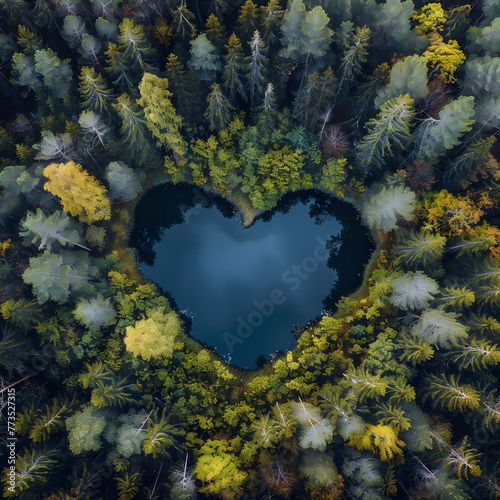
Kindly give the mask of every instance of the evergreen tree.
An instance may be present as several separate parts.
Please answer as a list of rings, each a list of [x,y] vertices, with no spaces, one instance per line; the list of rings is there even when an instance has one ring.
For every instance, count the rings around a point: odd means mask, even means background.
[[[76,455],[84,453],[88,451],[96,451],[100,449],[102,445],[101,435],[106,425],[106,420],[103,412],[92,405],[88,404],[83,409],[72,416],[66,419],[66,427],[69,432],[69,446],[72,453]]]
[[[424,230],[417,232],[413,230],[407,230],[399,233],[398,240],[394,250],[398,262],[411,269],[419,269],[424,270],[431,267],[439,262],[443,254],[446,238],[440,235],[435,235],[428,231]]]
[[[357,168],[364,177],[384,167],[388,161],[392,159],[405,149],[410,139],[410,125],[414,116],[413,101],[408,94],[386,101],[380,108],[380,112],[377,117],[369,120],[366,125],[368,131],[356,148]]]
[[[47,452],[39,451],[34,448],[28,449],[24,447],[23,453],[18,455],[15,462],[14,485],[11,486],[9,481],[12,476],[7,475],[8,469],[4,467],[2,475],[2,481],[4,484],[4,498],[19,498],[19,494],[25,494],[27,490],[35,486],[39,487],[48,481],[48,476],[58,461],[52,458],[52,454]]]
[[[236,94],[238,94],[244,99],[246,99],[246,93],[240,76],[244,67],[244,55],[241,43],[234,33],[229,38],[227,45],[225,47],[228,53],[224,57],[226,64],[224,68],[223,78],[224,80],[223,87],[226,91],[230,100],[234,102]]]
[[[82,67],[79,77],[79,90],[81,98],[81,107],[86,110],[92,110],[100,113],[104,113],[108,112],[114,99],[113,91],[109,89],[106,82],[101,74],[95,72],[95,70],[91,67]]]
[[[412,333],[430,345],[439,348],[448,348],[458,343],[466,338],[468,329],[464,324],[459,323],[456,319],[457,315],[451,312],[446,312],[441,309],[428,309],[422,313],[418,320],[412,328]]]
[[[66,417],[72,413],[71,405],[68,401],[60,402],[57,398],[53,398],[52,404],[47,404],[40,412],[38,417],[34,421],[30,431],[29,437],[34,442],[46,441],[48,439],[54,434],[64,429],[64,421]]]
[[[444,155],[446,151],[460,144],[460,138],[465,132],[470,131],[474,122],[471,118],[474,114],[474,98],[462,96],[448,104],[439,112],[439,119],[430,118],[424,121],[414,134],[416,145],[415,155],[431,164],[436,163],[439,157]]]
[[[120,51],[123,56],[123,60],[126,66],[132,71],[139,75],[146,71],[154,71],[154,67],[149,64],[154,62],[156,58],[156,52],[150,45],[146,38],[141,25],[136,25],[132,19],[124,18],[119,26],[119,34],[117,38],[117,44]]]
[[[190,48],[191,57],[188,65],[194,70],[195,70],[200,80],[210,82],[214,81],[216,77],[216,73],[220,70],[220,66],[219,57],[216,48],[208,39],[205,33],[201,33],[196,39],[191,42],[191,50]]]
[[[119,198],[126,202],[135,199],[142,192],[142,188],[140,179],[133,169],[120,162],[111,162],[106,168],[106,178],[110,187],[109,195],[112,200]]]
[[[309,75],[307,82],[301,86],[293,103],[293,114],[294,118],[305,124],[312,130],[319,129],[330,111],[331,107],[337,88],[335,76],[330,66],[321,73],[315,71]]]
[[[78,51],[81,55],[81,62],[85,64],[102,67],[99,59],[102,46],[101,41],[97,38],[89,34],[85,33],[82,36],[81,46],[78,49]]]
[[[3,319],[13,324],[18,328],[26,332],[33,327],[34,323],[41,319],[41,310],[36,300],[28,300],[25,298],[21,298],[16,301],[14,299],[10,299],[2,303],[0,307],[1,314]],[[10,341],[6,343],[9,345]]]
[[[241,6],[238,17],[237,22],[237,31],[240,35],[240,39],[241,38],[248,40],[257,29],[258,31],[258,21],[259,23],[258,15],[259,9],[257,5],[251,0],[246,0],[246,2]]]
[[[90,110],[81,112],[78,122],[84,133],[84,138],[87,142],[91,150],[95,148],[99,143],[106,152],[107,150],[104,140],[105,136],[109,133],[109,129],[105,124],[101,116],[95,112]]]
[[[281,7],[280,0],[269,0],[267,4],[260,7],[260,20],[263,42],[268,46],[277,42],[277,33],[281,24],[285,12]]]
[[[121,136],[121,142],[130,154],[133,160],[137,161],[141,165],[145,163],[148,151],[149,135],[147,131],[147,123],[142,109],[126,94],[123,94],[117,98],[117,103],[113,105],[121,120],[121,126],[119,131]]]
[[[426,61],[423,56],[413,55],[406,58],[402,61],[398,61],[391,69],[391,78],[389,83],[378,91],[374,104],[378,108],[385,102],[400,95],[408,94],[413,100],[424,98],[427,94],[427,72]]]
[[[427,382],[425,398],[430,399],[434,407],[454,411],[458,410],[462,413],[479,410],[481,397],[479,392],[472,386],[468,384],[460,385],[458,380],[456,380],[453,374],[448,376],[444,373],[440,375],[429,375],[426,381]]]
[[[106,65],[105,70],[109,75],[114,86],[118,87],[121,92],[134,92],[136,80],[131,69],[128,65],[123,53],[119,49],[117,45],[109,42],[107,51],[105,52],[106,60]]]
[[[416,198],[415,194],[407,188],[399,186],[392,186],[388,188],[383,187],[380,192],[370,197],[363,205],[362,212],[365,219],[372,228],[388,232],[397,228],[397,218],[401,217],[407,220],[412,220],[415,208]]]
[[[154,459],[159,455],[168,455],[167,450],[177,445],[175,437],[180,435],[183,431],[175,425],[167,423],[169,422],[164,409],[161,413],[156,409],[152,417],[148,420],[144,440],[142,444],[142,449],[145,455],[152,455]]]
[[[227,41],[227,37],[225,27],[221,23],[217,16],[211,13],[205,24],[205,33],[208,40],[217,48],[222,48]]]
[[[250,99],[251,104],[254,104],[256,94],[260,95],[264,83],[265,77],[264,75],[267,64],[267,60],[263,43],[261,39],[258,31],[255,31],[251,40],[249,43],[251,51],[251,57],[250,55],[248,74],[247,74]]]
[[[211,87],[211,91],[207,98],[207,107],[205,115],[210,125],[210,129],[218,131],[226,127],[230,121],[232,108],[227,98],[225,97],[220,89],[220,84],[214,83]]]
[[[64,246],[76,246],[91,251],[82,245],[82,229],[80,225],[72,219],[63,211],[56,211],[47,217],[39,207],[35,212],[27,212],[20,226],[21,228],[20,235],[25,237],[25,244],[38,244],[38,249],[46,249],[50,251],[59,245]]]

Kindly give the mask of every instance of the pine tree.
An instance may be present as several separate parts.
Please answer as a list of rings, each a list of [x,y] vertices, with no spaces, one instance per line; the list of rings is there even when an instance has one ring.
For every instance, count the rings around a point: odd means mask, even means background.
[[[182,434],[182,430],[174,424],[169,424],[165,409],[161,413],[156,409],[152,417],[148,420],[144,440],[142,444],[142,449],[145,455],[152,455],[154,459],[159,455],[168,456],[167,450],[177,445],[175,437]]]
[[[203,81],[211,82],[216,79],[216,74],[220,69],[219,55],[218,54],[216,48],[208,39],[205,33],[201,33],[195,40],[191,41],[191,50],[190,48],[191,57],[188,64],[197,74],[199,79]]]
[[[118,380],[114,376],[112,382],[105,382],[101,380],[96,380],[95,384],[96,386],[93,390],[91,396],[91,403],[99,409],[111,406],[115,406],[122,407],[131,402],[133,398],[131,393],[135,388],[134,384],[127,384],[125,379]]]
[[[172,11],[173,21],[171,26],[175,37],[183,41],[186,41],[195,36],[196,30],[195,26],[196,22],[194,14],[186,7],[186,0],[181,0],[177,9]]]
[[[423,309],[427,307],[435,294],[437,293],[439,288],[437,282],[421,272],[411,272],[392,280],[390,286],[393,292],[388,300],[401,309],[405,310],[414,309]]]
[[[113,91],[109,89],[107,84],[101,74],[95,72],[95,70],[91,67],[82,67],[79,77],[79,91],[81,98],[81,107],[86,110],[92,110],[101,113],[107,113],[109,110],[114,99]]]
[[[236,94],[239,94],[242,98],[246,100],[246,94],[240,75],[244,67],[244,55],[241,43],[234,33],[229,38],[227,45],[225,47],[228,53],[224,57],[226,64],[224,68],[223,78],[224,80],[223,87],[228,95],[229,99],[234,102]]]
[[[258,31],[255,31],[251,40],[249,43],[251,51],[251,55],[249,61],[249,67],[247,77],[249,81],[248,82],[249,92],[251,105],[253,105],[256,99],[256,95],[259,96],[263,87],[265,78],[265,70],[267,65],[266,50],[261,39]]]
[[[363,365],[356,368],[351,367],[344,375],[352,390],[361,404],[368,398],[372,399],[373,398],[377,399],[381,396],[385,395],[388,388],[388,383],[379,373],[373,374],[368,371]]]
[[[364,203],[362,209],[362,213],[368,225],[377,230],[388,232],[397,228],[398,216],[411,221],[415,209],[416,199],[416,195],[412,191],[405,187],[399,186],[392,186],[388,188],[383,187],[380,192],[368,198]]]
[[[37,321],[41,318],[41,310],[36,300],[28,300],[24,297],[15,301],[14,299],[10,299],[2,303],[0,307],[2,318],[15,326],[25,332],[32,328]]]
[[[230,121],[232,108],[227,98],[225,97],[220,89],[220,84],[214,83],[211,87],[211,91],[207,98],[207,107],[205,115],[210,125],[211,130],[219,131],[227,126]]]
[[[34,55],[35,52],[43,48],[43,41],[41,36],[34,33],[28,28],[22,25],[18,25],[18,33],[17,42],[19,46],[23,48],[23,53],[27,55]]]
[[[440,260],[443,254],[446,238],[440,235],[435,235],[430,232],[423,230],[419,232],[412,230],[408,230],[399,232],[397,243],[394,248],[394,250],[398,262],[411,269],[425,269],[434,265]]]
[[[227,38],[225,26],[223,26],[217,16],[211,13],[205,24],[205,33],[208,40],[216,47],[220,49],[227,42]]]
[[[410,362],[414,365],[420,364],[433,358],[434,350],[429,344],[425,342],[415,335],[403,334],[397,344],[398,348],[402,351],[399,357],[403,362]]]
[[[118,500],[133,500],[139,492],[140,472],[138,471],[130,475],[127,471],[123,477],[116,477],[114,478],[117,482]]]
[[[150,45],[146,38],[141,25],[136,25],[132,19],[124,18],[119,26],[119,34],[117,38],[118,47],[123,55],[123,59],[126,65],[134,72],[139,75],[146,71],[154,71],[154,67],[149,64],[156,60],[156,52]]]
[[[86,33],[86,29],[85,22],[80,16],[74,15],[68,15],[64,18],[62,34],[68,45],[72,50],[79,46],[82,42],[82,36]]]
[[[119,49],[117,45],[109,42],[107,51],[105,52],[106,60],[106,65],[105,70],[109,75],[114,86],[118,87],[121,92],[134,92],[136,80],[135,76],[126,61],[123,53]]]
[[[262,27],[262,38],[265,44],[268,46],[276,43],[277,39],[277,33],[281,24],[285,12],[281,7],[280,0],[269,0],[267,4],[260,7],[260,23]]]
[[[445,309],[448,308],[458,312],[462,311],[470,307],[475,301],[475,296],[474,292],[466,287],[458,288],[460,287],[445,287],[441,292],[441,293],[437,300],[439,304],[443,305]]]
[[[24,447],[23,452],[16,457],[14,481],[13,487],[9,482],[11,476],[7,475],[7,469],[3,469],[2,480],[4,484],[4,498],[19,498],[19,494],[23,494],[29,489],[47,482],[49,474],[57,463],[55,459],[51,458],[53,454],[41,451],[38,451],[34,448],[28,449]]]
[[[180,131],[182,124],[182,119],[177,115],[176,111],[171,102],[172,93],[168,89],[168,80],[145,72],[139,85],[139,89],[141,97],[137,102],[144,110],[147,125],[159,147],[163,146],[168,149],[177,152],[182,152],[186,147]]]
[[[440,375],[430,375],[426,380],[427,383],[426,388],[425,398],[430,399],[433,406],[450,411],[459,411],[463,413],[471,411],[475,411],[479,409],[481,400],[481,395],[474,387],[468,384],[463,385],[459,385],[459,381],[455,379],[453,374],[448,376],[444,373]]]
[[[415,155],[431,164],[436,163],[439,157],[444,155],[448,150],[460,144],[460,138],[465,132],[470,131],[474,122],[471,118],[474,114],[474,98],[462,96],[448,104],[439,112],[439,119],[430,118],[424,121],[416,131],[414,135],[416,144]]]
[[[468,329],[467,326],[457,321],[457,314],[450,312],[446,312],[441,309],[427,309],[421,315],[412,328],[412,334],[423,340],[430,345],[439,348],[448,348],[467,338]]]
[[[367,60],[369,45],[370,47],[370,29],[365,26],[361,27],[357,27],[355,31],[350,33],[350,35],[346,40],[343,54],[343,58],[340,67],[341,71],[338,85],[334,100],[324,118],[320,134],[320,142],[323,136],[326,126],[335,107],[338,97],[344,89],[344,85],[350,85],[355,77],[362,74],[362,67]]]
[[[366,125],[368,133],[356,147],[357,168],[364,177],[375,171],[386,168],[387,162],[395,158],[400,152],[404,151],[410,139],[410,126],[414,116],[413,101],[408,94],[390,100],[381,105],[378,116],[369,120]]]
[[[149,135],[147,129],[147,123],[142,109],[126,94],[123,94],[117,98],[117,103],[113,105],[121,120],[121,126],[119,131],[121,136],[121,142],[130,154],[132,158],[140,164],[144,164],[148,151]]]
[[[53,398],[52,404],[47,404],[44,408],[40,410],[39,416],[35,419],[31,428],[29,436],[32,441],[35,442],[45,441],[51,437],[51,435],[56,433],[64,429],[64,421],[66,417],[72,413],[71,404],[67,401],[60,402],[57,398]]]
[[[356,447],[359,451],[368,450],[379,455],[382,461],[390,461],[398,456],[403,455],[403,448],[406,444],[397,437],[397,433],[392,427],[385,425],[375,425],[367,424],[365,434],[359,435],[357,434],[350,437],[349,445]]]
[[[258,30],[258,6],[251,0],[246,0],[246,2],[241,6],[238,17],[237,22],[237,31],[240,35],[240,39],[241,38],[248,40],[255,31]]]
[[[293,115],[295,119],[305,124],[312,130],[317,129],[321,126],[330,110],[337,88],[336,79],[331,67],[329,67],[321,73],[315,71],[309,75],[307,82],[301,86],[293,103]]]
[[[47,217],[39,207],[35,213],[28,211],[20,225],[21,230],[19,234],[25,238],[25,244],[38,244],[38,249],[46,249],[50,251],[59,245],[64,246],[75,246],[91,251],[82,245],[82,229],[80,225],[72,219],[63,211],[56,211]]]
[[[463,369],[471,369],[474,371],[480,371],[487,368],[492,365],[496,365],[500,363],[500,348],[496,345],[487,340],[481,339],[477,340],[473,339],[468,342],[454,346],[451,350],[446,353],[446,358]]]

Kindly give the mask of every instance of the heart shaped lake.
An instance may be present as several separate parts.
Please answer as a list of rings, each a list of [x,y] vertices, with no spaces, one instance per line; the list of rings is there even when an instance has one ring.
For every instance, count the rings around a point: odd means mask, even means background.
[[[305,191],[284,196],[274,210],[265,213],[246,229],[235,215],[233,206],[221,198],[210,195],[192,187],[166,185],[152,190],[141,200],[136,209],[135,228],[131,236],[131,245],[135,248],[142,273],[161,287],[184,316],[191,319],[190,335],[216,349],[225,360],[243,368],[254,368],[258,357],[269,359],[274,352],[293,348],[296,342],[292,331],[296,333],[324,310],[332,310],[339,297],[352,293],[361,284],[364,267],[374,246],[365,227],[360,224],[358,215],[350,205],[317,192]]]

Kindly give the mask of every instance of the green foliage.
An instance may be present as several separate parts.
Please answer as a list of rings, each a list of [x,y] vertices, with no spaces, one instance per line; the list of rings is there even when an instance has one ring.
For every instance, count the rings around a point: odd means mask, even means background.
[[[109,298],[105,299],[102,295],[99,294],[89,299],[80,299],[77,303],[76,309],[73,312],[76,319],[82,324],[88,327],[93,327],[97,329],[107,325],[111,324],[116,316],[116,312],[111,303]]]
[[[69,446],[72,453],[78,455],[90,451],[98,451],[102,445],[101,435],[106,425],[106,419],[103,412],[92,405],[86,405],[83,409],[65,420],[66,427],[69,432]]]
[[[27,212],[20,225],[21,230],[20,235],[25,237],[25,244],[38,244],[38,249],[45,249],[49,252],[62,246],[77,246],[89,250],[85,247],[81,245],[82,239],[82,230],[81,225],[71,218],[64,212],[59,210],[54,212],[47,217],[39,207],[35,212]]]
[[[448,376],[446,374],[436,375],[431,374],[427,379],[425,398],[430,399],[434,407],[438,407],[450,411],[458,411],[464,413],[477,410],[480,406],[481,397],[479,392],[472,386],[467,384],[460,385],[458,379],[452,374]]]
[[[416,309],[423,309],[427,307],[435,294],[438,292],[438,285],[436,281],[428,277],[421,272],[414,273],[410,272],[393,280],[391,284],[392,293],[389,299],[392,303],[403,310]]]
[[[232,108],[227,98],[225,97],[220,89],[220,84],[214,83],[211,87],[212,90],[207,98],[207,103],[208,103],[205,115],[210,125],[210,130],[214,130],[218,131],[227,126],[230,121]]]
[[[405,149],[410,139],[410,125],[414,116],[413,101],[407,93],[390,100],[381,105],[378,116],[369,120],[366,125],[368,133],[356,147],[357,170],[365,177],[373,172],[384,168],[387,163]]]
[[[111,199],[121,198],[125,202],[131,201],[141,194],[142,190],[141,182],[134,170],[121,162],[111,162],[106,168],[106,178],[110,187],[109,194]]]
[[[251,40],[249,43],[251,51],[250,60],[247,74],[250,100],[252,106],[256,99],[256,94],[258,97],[261,93],[265,78],[264,75],[267,64],[267,60],[265,56],[265,48],[258,31],[255,31]]]
[[[191,42],[191,57],[188,65],[195,70],[202,81],[212,82],[215,80],[216,74],[220,69],[220,64],[216,48],[208,39],[205,33],[201,33],[196,39]]]
[[[127,326],[124,340],[127,350],[137,357],[139,356],[147,361],[152,358],[162,357],[169,358],[173,352],[175,338],[181,331],[181,323],[177,314],[173,311],[165,314],[162,308],[147,311],[147,317],[136,322],[134,326]]]
[[[426,61],[423,56],[413,55],[397,62],[391,69],[391,78],[389,83],[378,91],[374,104],[378,108],[385,102],[398,96],[408,94],[413,100],[424,98],[427,94],[427,72]]]
[[[168,456],[168,450],[176,445],[176,437],[183,433],[182,429],[181,429],[174,424],[169,423],[165,410],[160,412],[156,409],[151,418],[148,420],[144,435],[144,440],[142,444],[142,449],[145,455],[152,455],[154,459],[159,455]]]
[[[24,494],[29,489],[35,486],[39,487],[48,481],[48,476],[58,461],[51,458],[52,454],[39,451],[34,448],[28,449],[24,447],[23,453],[16,456],[15,467],[15,471],[13,476],[14,484],[10,484],[11,476],[7,474],[9,471],[7,467],[2,470],[2,481],[4,484],[4,498],[19,498],[19,494]]]
[[[36,300],[32,300],[30,301],[25,298],[21,298],[16,301],[12,299],[7,300],[1,304],[0,309],[3,319],[13,324],[17,327],[24,331],[28,331],[41,316],[41,310]]]
[[[64,419],[72,413],[71,404],[66,401],[61,403],[57,398],[54,398],[52,404],[47,404],[40,412],[38,417],[34,421],[29,434],[30,439],[34,442],[46,441],[48,439],[54,434],[64,429]]]
[[[24,282],[33,286],[33,292],[36,296],[40,305],[50,299],[60,304],[67,302],[71,294],[88,287],[88,283],[95,271],[89,264],[88,259],[76,259],[74,254],[69,254],[65,252],[61,252],[56,254],[46,251],[39,257],[30,258],[30,265],[23,274],[23,278]]]
[[[228,500],[235,499],[241,494],[243,486],[248,476],[247,472],[241,471],[239,460],[229,453],[227,451],[222,441],[214,440],[209,440],[201,447],[199,457],[196,463],[195,473],[197,477],[202,483],[200,491],[207,494],[217,494]]]
[[[149,135],[147,131],[147,123],[142,109],[126,94],[123,94],[117,98],[117,103],[113,105],[121,120],[120,134],[121,138],[121,143],[130,154],[132,158],[140,164],[144,164],[147,158]]]
[[[81,107],[84,109],[89,109],[101,113],[108,112],[114,99],[113,91],[109,89],[104,78],[91,67],[82,67],[79,77],[79,91],[81,98]]]
[[[49,94],[56,98],[64,98],[67,94],[71,85],[72,71],[69,64],[71,60],[67,59],[63,60],[59,59],[58,55],[50,49],[36,51],[34,55],[35,67],[36,72],[41,75],[44,84]]]
[[[224,82],[223,86],[232,101],[234,101],[235,95],[239,94],[242,98],[246,99],[246,93],[241,79],[241,75],[244,67],[244,55],[241,43],[234,33],[229,38],[227,45],[225,46],[227,53],[224,57],[225,64],[223,75]]]
[[[444,155],[446,151],[460,144],[459,138],[466,132],[470,131],[474,122],[471,118],[474,114],[474,97],[461,96],[457,99],[450,102],[439,112],[439,119],[429,118],[422,123],[416,133],[417,140],[416,149],[416,155],[431,164],[435,163],[439,157]]]
[[[136,25],[132,19],[128,18],[124,18],[119,26],[119,34],[117,38],[118,47],[123,57],[124,64],[132,71],[141,74],[147,71],[154,71],[154,67],[149,64],[154,62],[156,57],[156,52],[151,47],[145,36],[141,25]]]
[[[364,202],[362,210],[363,216],[367,222],[373,229],[388,232],[399,227],[397,226],[398,216],[410,221],[413,217],[413,213],[415,209],[416,197],[415,193],[407,188],[399,186],[392,186],[386,189],[384,185],[378,194],[373,195]]]
[[[419,269],[424,270],[430,268],[440,260],[443,254],[446,238],[438,234],[433,234],[428,231],[422,230],[419,232],[412,230],[408,230],[399,232],[397,243],[394,248],[394,250],[398,262],[410,269]]]
[[[168,89],[168,80],[160,78],[149,73],[145,72],[139,85],[141,97],[137,102],[144,110],[147,125],[159,147],[163,146],[170,150],[181,152],[186,148],[180,132],[182,124],[182,119],[176,113],[176,111],[171,102],[172,93]]]
[[[310,448],[319,451],[324,452],[328,443],[332,440],[333,430],[329,419],[322,417],[320,409],[308,403],[304,403],[299,399],[299,403],[292,403],[292,414],[302,427],[299,440],[299,445],[303,448]]]

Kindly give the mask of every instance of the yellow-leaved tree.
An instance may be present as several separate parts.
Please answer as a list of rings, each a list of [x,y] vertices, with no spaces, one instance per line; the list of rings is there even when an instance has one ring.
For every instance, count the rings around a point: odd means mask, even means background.
[[[44,185],[44,189],[59,198],[64,210],[74,216],[77,216],[81,222],[91,224],[97,221],[110,219],[111,215],[111,203],[106,194],[107,190],[95,177],[91,175],[80,165],[70,160],[70,162],[58,164],[54,163],[49,165],[44,169],[43,174],[49,180]]]
[[[364,434],[356,434],[351,437],[348,444],[355,447],[360,451],[367,450],[379,455],[382,461],[389,461],[398,458],[401,462],[403,453],[402,448],[406,445],[403,441],[397,438],[397,433],[393,428],[387,425],[375,425],[368,424]]]
[[[152,358],[163,357],[167,358],[171,356],[174,348],[175,338],[181,331],[181,323],[177,314],[173,311],[165,314],[163,307],[146,311],[146,317],[136,322],[134,326],[127,326],[124,340],[127,350],[137,357],[139,356],[147,361]]]

